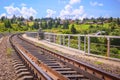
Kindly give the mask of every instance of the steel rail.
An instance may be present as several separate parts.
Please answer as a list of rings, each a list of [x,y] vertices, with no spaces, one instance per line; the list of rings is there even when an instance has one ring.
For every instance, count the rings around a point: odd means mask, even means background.
[[[54,80],[49,76],[36,64],[34,64],[36,63],[32,61],[21,49],[17,46],[15,42],[13,42],[12,37],[15,35],[12,35],[9,39],[11,44],[16,51],[21,57],[25,62],[26,60],[26,62],[29,66],[34,72],[34,74],[39,78],[37,79],[44,80]]]

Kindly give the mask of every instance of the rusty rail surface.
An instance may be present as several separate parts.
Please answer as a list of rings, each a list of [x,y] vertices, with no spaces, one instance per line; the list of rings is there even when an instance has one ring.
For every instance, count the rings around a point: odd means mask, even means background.
[[[20,39],[25,41],[26,42],[39,48],[41,52],[51,54],[56,60],[61,61],[66,64],[66,65],[70,67],[79,73],[80,73],[88,78],[92,80],[120,80],[120,77],[109,73],[96,68],[87,64],[83,63],[71,58],[65,56],[61,54],[59,54],[44,48],[39,46],[37,46],[30,41],[27,40],[20,36],[19,37]],[[55,75],[60,75],[56,77],[58,78],[57,79],[63,80],[67,80],[69,78],[66,78],[60,74],[58,73],[54,70],[53,70],[46,65],[41,61],[34,56],[33,56],[29,51],[25,50],[20,44],[18,45],[20,49],[21,48],[22,49],[17,52],[21,52],[19,53],[22,57],[23,55],[27,57],[28,59],[26,60],[29,65],[28,61],[29,63],[31,59],[34,64],[33,66],[32,64],[33,68],[35,64],[36,66],[36,63],[38,67],[39,66],[38,68],[42,68],[42,70],[40,71],[46,72],[44,71],[49,72],[50,72],[54,74]],[[43,75],[41,76],[45,78],[45,75],[44,75],[40,73],[40,76]],[[18,50],[18,47],[16,47],[16,44],[14,44],[15,48],[17,48],[17,50]],[[37,76],[38,75],[38,71],[36,68],[37,72]],[[25,58],[24,56],[23,60]],[[30,62],[30,67],[31,65],[31,64]],[[21,54],[22,53],[24,54]]]

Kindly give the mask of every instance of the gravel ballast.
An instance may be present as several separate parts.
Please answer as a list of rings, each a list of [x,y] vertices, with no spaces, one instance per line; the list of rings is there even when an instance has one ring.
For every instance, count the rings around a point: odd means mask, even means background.
[[[3,37],[3,38],[0,43],[0,80],[15,80],[16,79],[16,75],[15,70],[12,64],[12,56],[13,58],[12,53],[10,49],[12,49],[10,47],[10,43],[8,41],[8,35],[7,37]]]

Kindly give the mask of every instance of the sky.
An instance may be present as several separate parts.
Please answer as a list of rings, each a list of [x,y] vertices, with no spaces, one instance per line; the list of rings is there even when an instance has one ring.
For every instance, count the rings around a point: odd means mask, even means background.
[[[82,19],[88,17],[88,18],[95,17],[93,18],[102,17],[120,17],[120,0],[0,0],[0,17],[3,16],[8,16],[6,17],[10,18],[14,15],[18,16],[22,16],[26,18],[30,18],[28,17],[33,16],[35,18],[41,18],[50,17],[54,18],[59,17],[62,19]]]

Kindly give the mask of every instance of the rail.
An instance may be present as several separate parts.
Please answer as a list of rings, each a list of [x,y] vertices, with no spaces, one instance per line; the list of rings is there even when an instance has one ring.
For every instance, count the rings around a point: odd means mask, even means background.
[[[71,66],[73,65],[77,67],[76,70],[77,68],[81,69],[82,74],[84,74],[84,75],[88,73],[93,74],[95,76],[101,78],[99,79],[108,80],[120,80],[120,77],[116,75],[108,73],[108,72],[103,71],[100,69],[98,69],[89,65],[86,64],[73,59],[65,56],[64,55],[55,53],[56,52],[51,51],[39,46],[36,47],[38,47],[43,51],[55,56],[60,59],[66,61],[67,64],[68,62],[70,67]],[[23,39],[25,40],[31,44],[36,45],[32,43],[31,42],[26,40],[27,39]],[[88,76],[90,77],[89,74]]]
[[[40,67],[27,56],[20,48],[21,47],[17,47],[19,46],[14,43],[16,42],[13,42],[12,37],[14,36],[13,34],[10,38],[10,42],[13,47],[16,51],[21,57],[25,62],[26,60],[26,62],[29,66],[34,72],[34,74],[39,78],[37,79],[44,80],[52,80],[51,77],[46,74]]]

